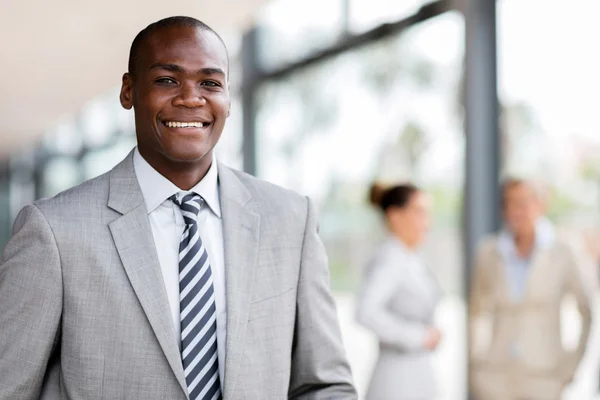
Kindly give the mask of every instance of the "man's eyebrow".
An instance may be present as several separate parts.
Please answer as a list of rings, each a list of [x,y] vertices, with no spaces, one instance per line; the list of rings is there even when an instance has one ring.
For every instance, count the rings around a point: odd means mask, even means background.
[[[220,75],[225,76],[225,72],[220,68],[212,67],[209,67],[201,69],[198,71],[200,74],[209,75]]]
[[[150,70],[159,69],[161,69],[173,72],[184,72],[184,68],[178,65],[174,64],[170,64],[154,63],[150,68]]]
[[[172,72],[182,73],[186,71],[183,67],[175,64],[171,64],[155,63],[150,68],[150,70],[159,69],[166,70]],[[207,75],[219,75],[225,77],[226,75],[222,68],[214,67],[207,67],[201,69],[197,71],[198,74]]]

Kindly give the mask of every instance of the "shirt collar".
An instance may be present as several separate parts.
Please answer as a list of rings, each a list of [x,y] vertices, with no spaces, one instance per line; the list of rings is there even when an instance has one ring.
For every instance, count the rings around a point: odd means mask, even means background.
[[[535,224],[535,238],[533,251],[532,253],[538,250],[547,248],[552,245],[555,239],[555,232],[554,227],[550,220],[546,217],[540,217]],[[513,233],[507,228],[502,230],[499,236],[498,245],[500,252],[505,259],[509,259],[513,256],[519,258],[515,245],[515,239]]]
[[[152,167],[141,155],[136,147],[134,153],[133,160],[135,173],[149,214],[153,211],[171,196],[183,191],[175,185]],[[183,192],[194,192],[201,196],[214,214],[221,219],[221,212],[218,188],[218,166],[215,158],[213,157],[212,164],[204,178],[195,186],[191,190]]]

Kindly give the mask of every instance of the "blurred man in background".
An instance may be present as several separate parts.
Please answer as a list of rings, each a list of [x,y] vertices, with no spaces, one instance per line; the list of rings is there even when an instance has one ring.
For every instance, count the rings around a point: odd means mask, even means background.
[[[534,183],[510,178],[502,186],[505,227],[500,233],[489,238],[482,243],[478,251],[470,301],[471,373],[473,390],[479,400],[559,400],[564,388],[572,379],[585,350],[591,324],[592,293],[582,271],[588,267],[589,259],[582,248],[574,245],[572,240],[559,234],[544,214],[544,203],[541,191]],[[564,350],[561,340],[561,304],[566,294],[574,294],[582,320],[582,328],[577,348],[573,351]]]

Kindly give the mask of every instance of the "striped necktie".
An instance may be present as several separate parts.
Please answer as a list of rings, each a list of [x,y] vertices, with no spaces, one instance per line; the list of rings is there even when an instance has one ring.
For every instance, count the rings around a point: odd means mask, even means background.
[[[185,225],[179,248],[179,273],[181,340],[181,353],[183,365],[190,400],[216,400],[220,398],[221,392],[219,376],[217,338],[216,308],[212,275],[207,251],[200,237],[197,220],[198,213],[205,201],[202,197],[194,193],[185,194],[181,193],[179,197],[175,195],[170,198],[181,210]]]

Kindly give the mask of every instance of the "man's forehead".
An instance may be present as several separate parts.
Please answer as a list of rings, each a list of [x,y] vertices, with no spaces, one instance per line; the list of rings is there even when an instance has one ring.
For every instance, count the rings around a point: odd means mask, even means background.
[[[507,188],[504,193],[504,197],[507,199],[514,199],[520,201],[522,200],[527,201],[539,202],[541,199],[538,193],[534,189],[524,183],[523,185],[517,185]]]
[[[214,32],[193,27],[181,26],[172,27],[164,28],[152,33],[141,47],[140,52],[140,58],[149,63],[148,67],[155,62],[162,62],[170,58],[176,58],[190,61],[204,59],[224,64],[225,67],[227,63],[227,53],[224,45]]]

